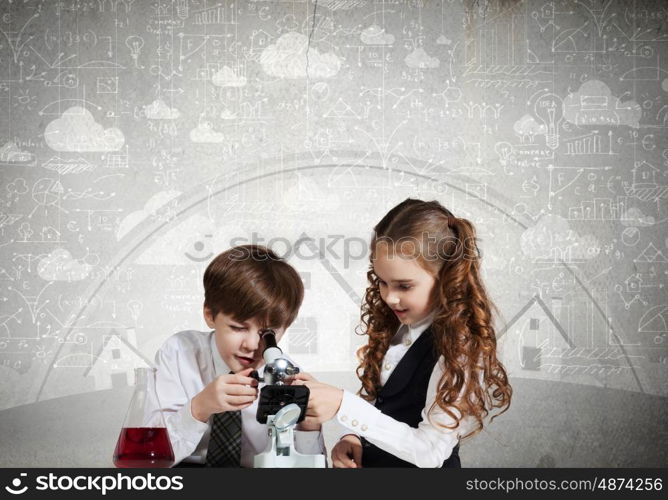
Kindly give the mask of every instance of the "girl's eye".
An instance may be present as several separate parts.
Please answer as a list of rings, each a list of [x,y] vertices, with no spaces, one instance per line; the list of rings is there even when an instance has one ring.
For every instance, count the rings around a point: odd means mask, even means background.
[[[413,287],[410,285],[400,285],[400,289],[405,290],[409,290]]]

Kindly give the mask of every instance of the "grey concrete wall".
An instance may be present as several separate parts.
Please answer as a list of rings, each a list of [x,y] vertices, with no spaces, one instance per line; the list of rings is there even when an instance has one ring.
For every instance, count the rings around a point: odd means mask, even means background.
[[[309,369],[354,390],[355,349],[364,340],[354,334],[369,259],[366,247],[372,227],[388,209],[408,196],[438,200],[479,229],[486,282],[502,314],[498,319],[499,352],[517,392],[513,408],[465,447],[471,465],[665,465],[668,307],[665,289],[668,264],[666,200],[668,196],[668,9],[663,1],[407,1],[323,0],[234,2],[202,0],[30,0],[0,4],[0,283],[0,442],[15,451],[1,465],[104,465],[102,448],[77,451],[77,428],[112,444],[121,422],[95,427],[101,400],[113,415],[123,415],[134,368],[150,363],[157,348],[170,335],[186,327],[203,329],[201,275],[210,257],[234,244],[253,241],[269,245],[301,271],[308,291],[300,316],[283,341],[287,351]],[[26,416],[54,418],[50,439],[33,432],[38,423]]]

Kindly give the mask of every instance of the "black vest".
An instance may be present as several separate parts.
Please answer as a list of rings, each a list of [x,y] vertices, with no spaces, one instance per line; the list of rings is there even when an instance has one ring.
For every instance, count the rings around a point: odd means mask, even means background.
[[[382,413],[407,424],[412,427],[417,428],[422,419],[421,413],[425,406],[426,396],[430,377],[439,356],[434,349],[432,330],[428,327],[413,344],[402,358],[379,393],[376,400],[375,405]],[[362,467],[417,467],[381,449],[362,438],[363,449],[362,462]],[[442,468],[457,468],[461,467],[458,444],[448,459],[443,463]]]

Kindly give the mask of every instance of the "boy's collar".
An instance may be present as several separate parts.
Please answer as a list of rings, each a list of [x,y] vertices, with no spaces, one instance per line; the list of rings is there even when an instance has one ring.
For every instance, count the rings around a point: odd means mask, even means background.
[[[212,330],[210,337],[210,345],[212,354],[214,371],[214,375],[217,376],[230,373],[230,369],[225,363],[222,358],[218,349],[216,341],[215,330]]]

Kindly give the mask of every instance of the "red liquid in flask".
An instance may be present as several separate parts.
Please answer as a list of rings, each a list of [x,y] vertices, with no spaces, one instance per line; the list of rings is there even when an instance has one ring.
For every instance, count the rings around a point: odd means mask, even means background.
[[[174,463],[174,455],[166,428],[162,427],[151,427],[131,428],[122,428],[115,450],[113,460],[116,467],[123,468],[168,468]]]

